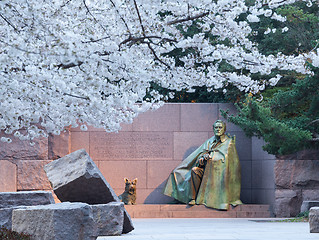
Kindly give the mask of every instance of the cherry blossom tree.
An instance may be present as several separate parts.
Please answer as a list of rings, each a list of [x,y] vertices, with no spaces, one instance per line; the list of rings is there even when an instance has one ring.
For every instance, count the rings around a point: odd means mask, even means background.
[[[110,132],[119,130],[122,122],[129,123],[140,113],[162,105],[163,96],[150,88],[152,82],[172,90],[188,89],[190,92],[194,86],[206,86],[212,90],[222,88],[228,84],[232,84],[242,91],[256,93],[263,90],[266,85],[276,85],[281,76],[277,76],[264,81],[253,80],[250,75],[254,73],[269,75],[274,69],[289,70],[311,74],[310,70],[305,67],[305,61],[312,61],[313,66],[319,66],[318,49],[295,56],[286,56],[282,54],[265,56],[259,52],[257,44],[248,39],[253,33],[249,23],[258,22],[260,15],[281,21],[286,20],[274,11],[277,7],[287,4],[292,4],[296,0],[257,0],[248,6],[243,0],[79,0],[0,0],[0,74],[1,78],[0,99],[0,129],[23,140],[45,136],[49,133],[58,134],[67,126],[77,127],[80,123],[82,131],[87,129],[86,124],[102,128]],[[186,38],[181,31],[187,28],[196,20],[201,32]],[[219,67],[221,62],[226,62],[235,68],[237,72],[220,72]],[[177,64],[171,53],[177,49],[185,53],[180,59],[182,66]],[[211,34],[219,40],[219,44],[212,44],[211,40],[205,33]],[[11,142],[10,137],[1,137],[2,141]],[[307,0],[307,5],[315,4],[315,1]],[[246,15],[245,20],[239,20],[242,15]]]

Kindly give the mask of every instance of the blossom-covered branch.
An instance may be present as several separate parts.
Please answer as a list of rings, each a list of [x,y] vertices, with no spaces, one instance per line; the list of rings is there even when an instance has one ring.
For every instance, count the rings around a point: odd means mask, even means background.
[[[122,123],[130,123],[140,113],[162,105],[163,96],[150,87],[154,83],[171,90],[191,89],[197,86],[206,86],[212,89],[219,89],[230,83],[241,91],[256,93],[263,90],[266,85],[276,85],[281,76],[278,74],[268,80],[259,81],[252,79],[251,74],[269,75],[275,70],[293,70],[300,73],[311,73],[304,63],[310,59],[314,66],[319,66],[318,47],[314,48],[312,52],[289,56],[279,53],[275,55],[263,55],[258,49],[257,43],[251,41],[252,30],[250,24],[259,22],[261,16],[285,22],[285,18],[275,13],[273,9],[284,4],[292,4],[295,0],[283,0],[255,1],[255,5],[246,5],[245,0],[183,0],[179,1],[163,0],[104,0],[54,0],[50,1],[40,0],[1,0],[0,5],[0,73],[1,82],[0,95],[0,129],[23,140],[60,133],[66,126],[76,127],[80,124],[85,131],[84,123],[105,129],[110,132],[119,130]],[[234,72],[220,71],[220,64],[225,62],[234,68]],[[198,31],[192,34],[184,34],[190,26],[195,23]],[[10,141],[9,137],[1,140]],[[178,58],[176,52],[182,53]]]

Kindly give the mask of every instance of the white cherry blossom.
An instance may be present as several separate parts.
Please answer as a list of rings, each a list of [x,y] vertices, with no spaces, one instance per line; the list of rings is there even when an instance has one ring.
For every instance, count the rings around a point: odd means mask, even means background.
[[[312,59],[314,65],[318,66],[318,52],[315,48],[311,53],[297,56],[286,56],[282,54],[265,56],[258,51],[257,44],[248,39],[252,31],[249,22],[258,22],[261,15],[281,21],[286,20],[273,11],[277,7],[295,2],[295,0],[257,0],[253,6],[247,6],[244,0],[93,0],[0,0],[0,76],[1,82],[0,95],[0,129],[22,140],[33,139],[50,134],[60,134],[66,126],[77,127],[87,131],[87,124],[102,128],[110,132],[119,131],[121,123],[130,123],[139,113],[162,106],[164,97],[150,87],[154,83],[171,90],[187,89],[192,92],[195,86],[206,86],[210,90],[222,88],[230,84],[235,86],[242,91],[256,93],[263,90],[267,84],[274,86],[280,79],[280,74],[268,81],[257,82],[250,77],[251,73],[270,74],[274,69],[285,70],[294,70],[301,73],[311,73],[305,66],[306,59]],[[202,33],[185,38],[180,30],[187,30],[194,20],[199,20],[198,25]],[[220,61],[225,61],[236,69],[246,73],[219,72]],[[181,58],[182,65],[175,65],[175,60],[170,53],[177,49],[185,52],[185,57]],[[213,44],[203,33],[211,33],[220,41],[229,40],[229,45]],[[238,21],[240,14],[247,14],[247,21]],[[2,142],[11,142],[10,137],[1,137]]]

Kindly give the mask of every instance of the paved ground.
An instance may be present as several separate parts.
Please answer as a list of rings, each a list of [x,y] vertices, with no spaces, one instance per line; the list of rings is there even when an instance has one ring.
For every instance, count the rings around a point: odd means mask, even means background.
[[[262,220],[279,220],[277,219],[215,219],[181,218],[177,219],[170,218],[168,219],[133,219],[135,230],[127,234],[121,236],[107,237],[99,237],[98,240],[151,240],[155,239],[168,240],[182,240],[186,239],[193,240],[295,240],[319,240],[319,233],[309,233],[309,223],[305,222],[266,222]]]

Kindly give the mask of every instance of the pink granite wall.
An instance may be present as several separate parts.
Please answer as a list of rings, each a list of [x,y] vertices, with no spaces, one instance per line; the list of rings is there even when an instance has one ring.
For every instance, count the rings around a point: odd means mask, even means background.
[[[58,158],[81,148],[86,149],[116,193],[121,194],[124,188],[124,176],[131,179],[138,178],[137,203],[166,203],[173,200],[161,194],[162,189],[169,174],[180,162],[207,139],[213,135],[212,126],[215,120],[222,119],[219,109],[230,109],[233,113],[234,107],[230,104],[166,104],[158,110],[141,114],[132,124],[123,126],[122,130],[118,133],[107,133],[103,130],[90,127],[85,133],[78,128],[67,130],[59,136],[52,136],[48,139],[41,139],[32,147],[26,142],[17,141],[11,144],[0,143],[0,163],[1,169],[9,169],[11,177],[4,177],[0,173],[0,191],[25,190],[33,190],[37,189],[50,190],[50,186],[43,170],[43,165],[54,159]],[[236,136],[237,146],[242,168],[242,200],[246,203],[256,203],[273,204],[274,198],[274,176],[273,172],[274,158],[261,150],[261,140],[247,138],[241,129],[231,123],[227,123],[227,132]]]

